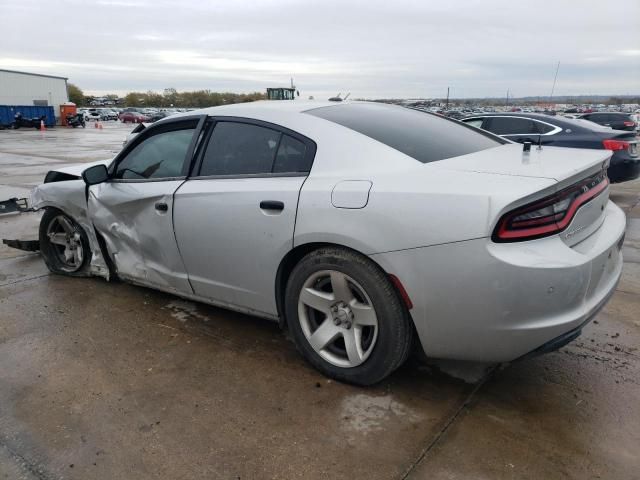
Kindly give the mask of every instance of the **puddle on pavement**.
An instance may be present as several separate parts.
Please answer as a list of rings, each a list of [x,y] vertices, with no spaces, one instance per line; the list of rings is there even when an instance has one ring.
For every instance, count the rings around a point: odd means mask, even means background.
[[[189,320],[199,320],[207,322],[211,319],[208,316],[199,312],[196,304],[195,303],[183,300],[175,300],[163,307],[170,310],[170,313],[173,318],[183,323],[187,322]]]
[[[366,434],[372,432],[384,430],[387,423],[397,421],[398,417],[403,417],[405,422],[417,423],[423,419],[423,415],[395,400],[391,395],[377,396],[365,394],[356,394],[345,398],[342,402],[341,408],[342,424],[349,431]]]

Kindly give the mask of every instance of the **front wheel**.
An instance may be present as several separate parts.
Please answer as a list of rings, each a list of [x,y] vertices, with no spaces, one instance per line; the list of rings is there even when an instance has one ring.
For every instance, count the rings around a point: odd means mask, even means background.
[[[338,248],[323,248],[306,255],[296,266],[290,275],[286,289],[285,308],[287,323],[297,346],[302,355],[316,368],[328,376],[338,380],[359,385],[369,385],[379,382],[400,366],[407,359],[413,339],[413,328],[409,314],[385,272],[366,257],[350,250]]]
[[[83,229],[70,217],[59,210],[52,208],[47,208],[40,222],[39,236],[41,253],[47,266],[51,272],[56,273],[76,276],[84,274],[88,266],[91,256],[91,252],[87,236]]]

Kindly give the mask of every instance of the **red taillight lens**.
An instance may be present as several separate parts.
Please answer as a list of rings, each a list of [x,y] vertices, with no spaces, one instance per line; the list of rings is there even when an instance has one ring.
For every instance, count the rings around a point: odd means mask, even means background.
[[[546,198],[516,209],[502,216],[495,229],[491,239],[496,242],[509,242],[529,240],[549,236],[560,232],[568,226],[579,208],[600,194],[610,184],[604,171]]]
[[[629,142],[618,140],[608,139],[603,141],[603,145],[605,149],[614,151],[625,150],[629,148]]]
[[[624,121],[623,123],[625,127],[633,127],[637,124],[633,121]]]

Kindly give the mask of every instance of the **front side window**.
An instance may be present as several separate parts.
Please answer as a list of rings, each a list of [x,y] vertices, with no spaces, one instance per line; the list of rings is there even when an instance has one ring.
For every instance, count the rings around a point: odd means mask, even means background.
[[[186,157],[195,129],[191,128],[185,128],[156,134],[144,140],[131,150],[122,161],[118,163],[115,172],[115,179],[135,179],[140,180],[179,177],[183,175],[183,168]]]

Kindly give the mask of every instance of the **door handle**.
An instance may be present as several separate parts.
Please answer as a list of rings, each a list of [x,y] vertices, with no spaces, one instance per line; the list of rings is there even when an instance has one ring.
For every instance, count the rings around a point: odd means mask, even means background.
[[[280,201],[268,200],[264,200],[260,202],[260,209],[267,210],[278,210],[280,211],[284,209],[284,203]]]
[[[155,209],[160,212],[164,212],[163,213],[168,211],[168,207],[167,203],[162,202],[159,202],[155,203]]]

